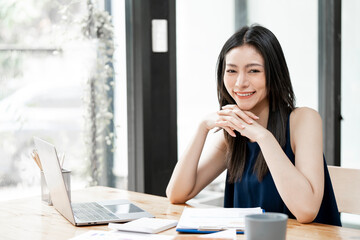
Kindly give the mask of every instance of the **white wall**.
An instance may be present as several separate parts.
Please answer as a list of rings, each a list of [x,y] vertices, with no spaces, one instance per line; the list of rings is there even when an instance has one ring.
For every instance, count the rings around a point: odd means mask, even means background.
[[[215,72],[217,56],[226,40],[235,32],[234,21],[234,1],[207,0],[197,0],[193,1],[177,1],[177,39],[178,123],[179,156],[186,146],[198,122],[205,114],[218,108],[216,93],[216,80]],[[283,49],[288,65],[297,101],[297,106],[307,106],[318,110],[318,8],[317,1],[310,0],[298,1],[274,0],[270,1],[258,0],[250,0],[248,4],[248,24],[258,23],[270,29],[277,37]]]
[[[216,64],[218,55],[224,43],[234,32],[234,0],[183,0],[181,1],[176,1],[177,41],[177,85],[178,129],[178,155],[180,156],[195,131],[197,124],[203,116],[218,109],[216,86]]]
[[[360,142],[359,138],[360,132],[360,113],[359,109],[360,99],[360,21],[360,1],[356,0],[347,0],[342,2],[342,60],[342,67],[341,72],[342,76],[341,89],[342,101],[341,110],[343,119],[341,127],[341,165],[347,167],[360,168]]]
[[[292,0],[273,0],[269,1],[263,0],[252,0],[248,2],[248,18],[249,24],[258,23],[271,30],[277,37],[283,49],[288,66],[297,102],[297,107],[306,106],[318,110],[318,8],[317,1],[311,0],[304,0],[300,1]]]

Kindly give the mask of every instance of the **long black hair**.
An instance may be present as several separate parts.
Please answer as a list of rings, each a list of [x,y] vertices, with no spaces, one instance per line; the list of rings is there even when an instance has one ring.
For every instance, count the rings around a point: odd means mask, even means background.
[[[253,25],[249,27],[245,26],[230,37],[224,45],[219,55],[217,65],[217,89],[218,99],[220,107],[230,104],[236,104],[234,100],[227,91],[224,84],[225,62],[227,53],[234,48],[245,45],[249,45],[255,48],[264,59],[267,95],[269,103],[269,115],[267,128],[274,136],[283,148],[286,143],[286,126],[288,116],[295,107],[295,98],[286,61],[280,44],[274,34],[266,28],[258,25]],[[228,147],[227,159],[228,179],[230,182],[234,182],[238,179],[241,179],[244,170],[246,158],[246,147],[248,139],[236,132],[236,138],[232,137],[224,130],[225,137]],[[268,171],[268,167],[260,150],[253,170],[257,175],[260,182]]]

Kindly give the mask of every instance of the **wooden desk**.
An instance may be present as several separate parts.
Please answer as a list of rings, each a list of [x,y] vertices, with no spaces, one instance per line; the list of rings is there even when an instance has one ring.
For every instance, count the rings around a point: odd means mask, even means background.
[[[32,240],[39,239],[64,240],[78,235],[90,230],[109,230],[106,225],[97,226],[75,227],[58,213],[52,206],[47,206],[41,203],[40,197],[28,198],[4,202],[0,202],[0,239],[15,239],[13,240],[26,239]],[[128,199],[147,211],[160,218],[179,219],[185,205],[172,205],[166,198],[157,196],[133,192],[111,188],[103,187],[94,187],[86,189],[72,192],[72,199],[74,202],[79,201],[92,201],[108,199],[119,199],[123,198]],[[301,224],[291,218],[288,222],[287,235],[287,240],[298,239],[360,239],[360,230],[332,226],[319,224]],[[160,234],[179,235],[174,228],[163,232]],[[245,239],[245,235],[237,235],[237,239]]]

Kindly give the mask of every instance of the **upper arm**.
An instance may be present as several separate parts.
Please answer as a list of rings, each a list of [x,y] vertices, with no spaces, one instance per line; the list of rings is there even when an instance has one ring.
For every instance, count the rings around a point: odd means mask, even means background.
[[[293,111],[290,116],[291,144],[295,157],[295,166],[304,176],[309,182],[315,195],[317,196],[320,203],[323,195],[324,183],[323,155],[322,121],[318,112],[309,108],[298,108]]]

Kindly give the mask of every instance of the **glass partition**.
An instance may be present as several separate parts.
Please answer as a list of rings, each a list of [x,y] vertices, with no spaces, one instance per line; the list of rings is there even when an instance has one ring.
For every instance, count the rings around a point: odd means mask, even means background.
[[[341,114],[343,118],[341,125],[341,167],[356,168],[360,169],[360,148],[359,150],[360,141],[357,137],[360,133],[360,128],[359,124],[360,120],[360,112],[357,105],[360,103],[360,94],[359,96],[360,87],[360,15],[358,14],[360,10],[360,2],[356,0],[342,0],[342,13],[341,60]],[[360,215],[342,214],[342,221],[345,226],[355,227],[360,229]]]

